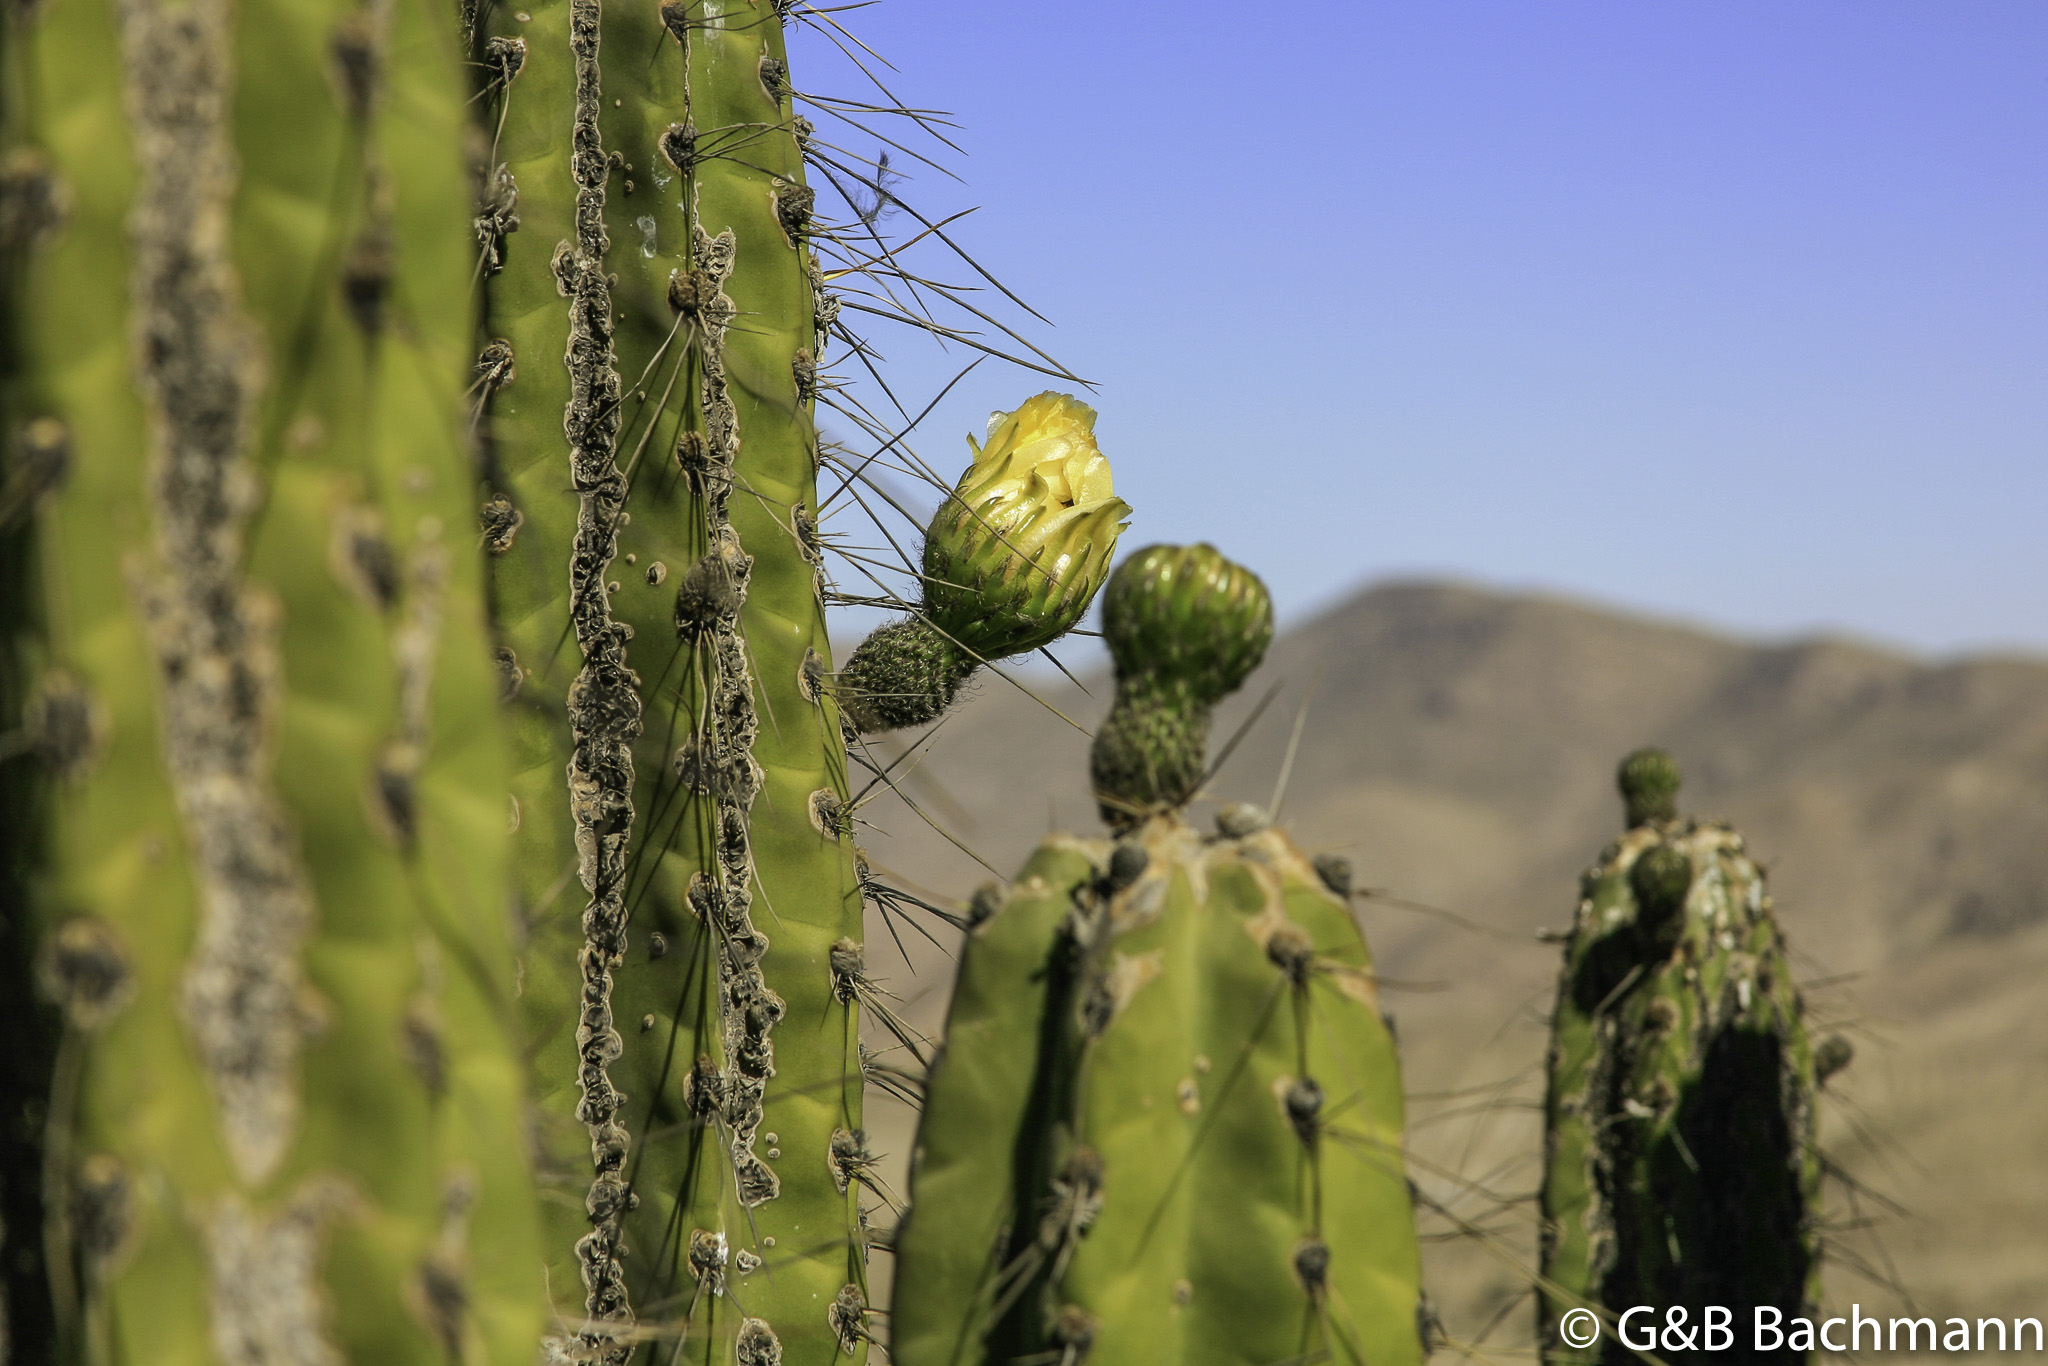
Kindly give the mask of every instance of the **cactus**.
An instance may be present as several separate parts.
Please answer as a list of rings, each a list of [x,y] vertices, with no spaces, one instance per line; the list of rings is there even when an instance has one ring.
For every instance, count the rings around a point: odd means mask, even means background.
[[[1142,549],[1117,570],[1105,594],[1105,624],[1118,667],[1118,704],[1097,740],[1094,775],[1114,842],[1051,836],[1008,888],[979,893],[919,1132],[892,1310],[892,1357],[905,1366],[1013,1362],[1420,1361],[1418,1250],[1401,1148],[1402,1096],[1393,1041],[1378,1011],[1369,953],[1348,907],[1349,871],[1336,859],[1314,863],[1252,807],[1225,807],[1216,837],[1201,836],[1179,814],[1199,784],[1208,708],[1243,681],[1271,637],[1270,607],[1259,581],[1207,547]]]
[[[547,1234],[550,1281],[566,1327],[553,1344],[562,1356],[620,1363],[644,1340],[682,1337],[743,1361],[819,1361],[862,1346],[864,1311],[828,1317],[827,1306],[860,1300],[866,1279],[857,1194],[828,1161],[833,1135],[861,1128],[854,1010],[834,996],[830,947],[860,938],[862,906],[844,812],[849,795],[829,674],[816,529],[816,310],[827,306],[806,240],[811,212],[778,12],[688,3],[627,7],[575,1],[526,11],[489,10],[477,40],[496,140],[485,184],[516,187],[517,233],[486,241],[487,524],[508,528],[494,539],[494,605],[519,728],[520,851],[532,937],[522,957],[543,1141],[564,1191]],[[558,890],[573,872],[586,895],[580,918]]]
[[[523,986],[546,1171],[559,1196],[548,1233],[549,1276],[561,1321],[550,1350],[573,1360],[696,1359],[807,1363],[864,1354],[870,1336],[863,1200],[876,1198],[862,1124],[863,901],[844,736],[882,728],[876,712],[900,701],[935,717],[976,663],[1043,644],[1074,624],[1099,582],[1121,510],[1078,403],[1054,394],[1033,400],[994,460],[1024,452],[1017,478],[967,476],[939,516],[980,528],[957,580],[933,573],[925,604],[890,636],[937,643],[946,659],[909,680],[886,667],[834,673],[823,611],[832,599],[817,480],[833,456],[816,427],[825,345],[840,308],[820,259],[842,249],[807,180],[808,167],[845,170],[796,110],[780,5],[723,6],[690,0],[635,7],[569,4],[474,12],[464,21],[481,82],[476,267],[487,283],[478,364],[484,484],[479,494],[503,676],[514,717],[524,914]],[[934,526],[927,566],[962,543]],[[851,254],[896,267],[878,235]],[[1008,635],[972,634],[999,617]],[[581,883],[581,916],[563,889]]]
[[[1727,824],[1678,818],[1678,768],[1661,750],[1628,755],[1618,774],[1629,827],[1586,873],[1553,1015],[1547,1100],[1539,1325],[1546,1362],[1619,1362],[1634,1358],[1607,1333],[1596,1346],[1574,1350],[1558,1333],[1563,1314],[1582,1305],[1620,1311],[1633,1306],[1684,1307],[1697,1319],[1702,1305],[1775,1306],[1786,1315],[1810,1314],[1818,1289],[1819,1243],[1815,1203],[1821,1164],[1812,1138],[1817,1059],[1762,871]],[[1844,1045],[1838,1038],[1820,1051],[1825,1072]]]
[[[545,1310],[506,921],[505,742],[492,705],[479,558],[470,540],[461,388],[470,316],[458,57],[431,7],[340,1],[73,0],[11,11],[4,32],[5,476],[0,497],[0,800],[9,981],[5,1259],[15,1361],[528,1363]]]

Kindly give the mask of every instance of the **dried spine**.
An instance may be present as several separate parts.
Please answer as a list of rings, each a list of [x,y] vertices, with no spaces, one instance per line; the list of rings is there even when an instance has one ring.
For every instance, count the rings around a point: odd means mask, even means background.
[[[564,422],[579,510],[570,566],[570,621],[585,664],[570,689],[568,709],[573,748],[567,774],[582,883],[591,897],[583,914],[582,987],[578,1027],[578,1119],[588,1127],[595,1175],[585,1202],[594,1226],[576,1246],[590,1322],[582,1336],[605,1363],[623,1363],[632,1349],[617,1333],[634,1322],[620,1253],[629,1136],[617,1117],[627,1098],[612,1085],[607,1066],[623,1048],[611,1014],[612,974],[627,949],[625,888],[634,774],[631,746],[642,728],[638,680],[626,663],[627,627],[612,620],[605,576],[615,551],[627,485],[615,462],[621,388],[612,350],[612,298],[604,264],[609,245],[603,219],[608,168],[600,137],[600,0],[574,0],[569,17],[576,90],[570,167],[575,184],[575,241],[562,243],[554,254],[558,285],[571,304],[567,362],[571,391]]]
[[[127,0],[117,8],[129,109],[142,181],[132,221],[137,379],[151,414],[155,555],[132,575],[162,683],[163,740],[171,783],[194,855],[202,910],[197,946],[184,978],[184,1013],[216,1100],[226,1144],[241,1177],[255,1183],[274,1173],[290,1144],[299,1106],[297,1063],[307,1010],[299,953],[315,912],[283,809],[269,781],[268,743],[277,705],[276,609],[241,581],[238,570],[256,487],[244,456],[262,376],[229,251],[229,217],[236,176],[230,137],[230,6],[223,0],[199,0],[171,11],[150,0]]]

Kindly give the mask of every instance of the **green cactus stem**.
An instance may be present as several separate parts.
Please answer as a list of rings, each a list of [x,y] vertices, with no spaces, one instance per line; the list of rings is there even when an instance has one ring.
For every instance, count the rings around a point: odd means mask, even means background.
[[[803,7],[676,0],[639,7],[571,0],[557,6],[466,11],[460,22],[478,74],[475,229],[485,317],[476,341],[481,470],[477,518],[491,558],[498,659],[516,731],[524,986],[546,1177],[559,1197],[548,1261],[561,1326],[548,1349],[573,1361],[717,1359],[814,1364],[867,1351],[866,1208],[882,1201],[862,1135],[863,905],[844,742],[859,704],[889,706],[901,683],[869,688],[833,668],[823,608],[841,596],[828,576],[817,473],[835,461],[843,494],[865,477],[815,425],[839,382],[822,369],[842,304],[830,283],[846,275],[899,279],[901,268],[851,186],[883,193],[885,158],[864,171],[797,114],[783,23],[807,21]],[[1099,580],[1120,511],[1077,404],[1046,395],[960,487],[981,531],[935,538],[962,558],[946,580],[960,595],[924,618],[943,634],[927,690],[950,692],[968,658],[1028,648],[1073,624]],[[850,204],[852,223],[825,217],[807,177],[818,170]]]
[[[1378,1009],[1369,953],[1343,893],[1254,808],[1226,807],[1216,836],[1199,835],[1156,784],[1143,790],[1149,819],[1133,821],[1119,792],[1117,842],[1049,838],[1010,887],[980,894],[918,1135],[909,1214],[899,1235],[891,1354],[905,1366],[1044,1362],[1211,1363],[1258,1361],[1420,1362],[1419,1257],[1402,1151],[1402,1095],[1394,1043]],[[1105,616],[1124,697],[1149,673],[1148,699],[1174,696],[1170,682],[1189,679],[1189,710],[1168,732],[1173,755],[1192,745],[1198,772],[1209,707],[1257,664],[1271,629],[1257,581],[1207,548],[1152,547],[1118,572]]]
[[[929,524],[924,543],[920,609],[907,619],[877,629],[850,657],[836,680],[843,713],[856,735],[931,723],[950,707],[961,687],[983,663],[1045,647],[1078,624],[1103,581],[1129,506],[1112,493],[1110,468],[1092,435],[1096,412],[1070,396],[1047,391],[1011,412],[992,414],[986,446],[969,441],[975,458]]]
[[[43,1115],[40,1134],[11,1129],[6,1188],[5,1252],[17,1361],[528,1363],[545,1311],[506,926],[505,743],[492,706],[479,559],[468,540],[461,359],[470,327],[461,167],[464,80],[435,13],[410,4],[70,1],[11,13],[4,41],[8,264],[0,601],[7,602],[0,827],[9,833],[5,931],[56,1011],[47,1093],[5,1097],[8,1116]]]
[[[549,1233],[549,1275],[562,1325],[551,1350],[572,1360],[672,1359],[815,1363],[866,1350],[864,1187],[836,1154],[835,1137],[862,1129],[856,1004],[835,994],[832,946],[863,934],[840,721],[832,694],[817,513],[819,320],[834,310],[812,251],[813,199],[804,177],[808,123],[794,115],[779,6],[568,3],[483,11],[472,41],[484,85],[476,270],[485,277],[485,323],[477,344],[485,467],[479,517],[492,551],[494,616],[519,749],[515,782],[526,926],[523,1004],[534,1040],[541,1143],[560,1198]]]
[[[1814,1140],[1813,1097],[1820,1067],[1762,872],[1729,826],[1678,817],[1678,768],[1661,750],[1639,750],[1624,760],[1618,776],[1630,827],[1586,874],[1555,1007],[1549,1056],[1539,1329],[1546,1362],[1617,1363],[1634,1358],[1607,1332],[1596,1346],[1574,1350],[1557,1332],[1564,1313],[1581,1306],[1613,1309],[1705,1305],[1774,1306],[1787,1315],[1809,1314],[1817,1296],[1820,1252],[1816,1203],[1821,1166]]]

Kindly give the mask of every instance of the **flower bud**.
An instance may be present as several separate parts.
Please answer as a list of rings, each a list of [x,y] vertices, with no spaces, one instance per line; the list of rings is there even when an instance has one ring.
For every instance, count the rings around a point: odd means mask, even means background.
[[[1193,799],[1207,772],[1205,758],[1212,706],[1240,686],[1263,657],[1274,633],[1270,598],[1261,580],[1205,543],[1190,547],[1151,545],[1125,558],[1104,593],[1103,630],[1116,664],[1117,697],[1091,748],[1091,776],[1102,815],[1114,830],[1127,830],[1154,815],[1177,812]],[[1228,811],[1218,818],[1225,835],[1250,831],[1255,823]]]
[[[937,628],[978,659],[991,660],[1040,648],[1074,627],[1103,582],[1129,506],[1113,494],[1110,467],[1094,439],[1095,411],[1071,396],[1047,392],[1030,399],[1014,412],[992,414],[986,446],[969,439],[975,459],[928,527],[924,552],[924,614]]]
[[[1631,752],[1623,761],[1617,773],[1617,784],[1624,799],[1627,825],[1631,828],[1649,823],[1675,820],[1677,816],[1676,799],[1682,778],[1674,759],[1666,751],[1647,747]]]
[[[1211,704],[1238,688],[1263,657],[1273,635],[1272,606],[1266,588],[1255,575],[1204,543],[1189,547],[1154,545],[1134,553],[1120,566],[1105,595],[1103,626],[1121,680],[1153,680],[1185,687],[1195,698]]]

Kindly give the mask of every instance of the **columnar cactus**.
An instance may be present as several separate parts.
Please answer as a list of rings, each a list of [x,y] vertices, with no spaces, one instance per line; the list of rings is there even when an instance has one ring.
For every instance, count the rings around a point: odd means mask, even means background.
[[[506,925],[505,745],[493,704],[460,394],[470,322],[459,59],[432,7],[378,1],[68,0],[11,11],[4,33],[5,474],[0,495],[0,821],[8,960],[5,1263],[14,1361],[135,1363],[530,1362],[545,1310]]]
[[[807,1363],[865,1354],[869,1328],[864,1204],[876,1201],[862,1124],[863,878],[857,867],[844,735],[879,728],[876,694],[952,693],[972,662],[1038,646],[1072,626],[1099,582],[1114,531],[1071,566],[1083,531],[1122,511],[1073,400],[1043,395],[1058,451],[1030,452],[1041,431],[1019,429],[1023,466],[992,494],[971,472],[955,500],[994,543],[971,554],[956,610],[919,612],[910,629],[965,653],[926,679],[839,678],[831,665],[817,473],[825,456],[815,422],[824,346],[839,308],[817,256],[826,222],[805,179],[815,135],[795,108],[779,5],[568,3],[471,13],[468,35],[481,79],[477,230],[486,306],[477,352],[484,480],[479,517],[492,558],[499,659],[520,739],[515,793],[524,888],[523,1006],[534,1038],[539,1133],[562,1197],[549,1236],[558,1357],[620,1363],[652,1343],[648,1357]],[[961,625],[1000,617],[1012,636],[964,639]],[[934,532],[926,564],[960,540]]]
[[[1619,775],[1629,826],[1585,875],[1553,1017],[1546,1118],[1540,1333],[1547,1362],[1632,1361],[1611,1330],[1591,1347],[1575,1348],[1559,1334],[1562,1316],[1579,1306],[1632,1307],[1684,1307],[1697,1318],[1703,1305],[1776,1307],[1787,1316],[1807,1313],[1817,1294],[1819,1246],[1815,1203],[1821,1164],[1813,1140],[1816,1057],[1762,871],[1727,824],[1679,819],[1677,768],[1667,754],[1643,749],[1625,759]]]
[[[623,1362],[646,1340],[755,1361],[818,1361],[861,1346],[867,1328],[858,1190],[831,1161],[835,1135],[859,1132],[861,1084],[853,1009],[835,994],[830,949],[863,933],[818,573],[815,478],[816,311],[827,306],[806,241],[811,210],[777,10],[676,2],[638,7],[571,2],[486,10],[475,38],[495,146],[483,163],[479,269],[490,277],[479,373],[487,403],[484,525],[492,545],[501,657],[521,736],[516,794],[531,937],[522,959],[544,1141],[567,1188],[549,1232],[550,1277],[563,1322],[554,1349],[570,1358]],[[583,891],[581,916],[562,890],[573,879]]]
[[[1140,550],[1111,578],[1104,617],[1119,667],[1119,708],[1096,743],[1099,796],[1116,841],[1050,837],[1009,887],[979,893],[918,1135],[908,1217],[899,1235],[891,1353],[904,1366],[998,1363],[1419,1362],[1418,1250],[1402,1152],[1402,1095],[1393,1041],[1378,1011],[1369,953],[1348,907],[1349,871],[1337,861],[1312,862],[1252,807],[1225,807],[1216,836],[1202,836],[1179,818],[1199,779],[1208,706],[1242,682],[1270,639],[1270,609],[1259,581],[1206,546]]]

